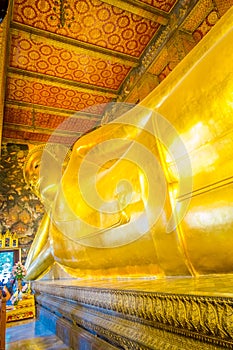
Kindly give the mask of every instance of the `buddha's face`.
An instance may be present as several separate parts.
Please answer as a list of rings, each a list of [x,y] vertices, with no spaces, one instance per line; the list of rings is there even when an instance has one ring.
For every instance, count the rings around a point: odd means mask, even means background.
[[[41,198],[40,193],[40,170],[41,160],[43,152],[42,150],[39,150],[32,153],[24,169],[24,176],[27,183],[30,187],[34,194],[40,198]]]
[[[25,180],[30,187],[34,194],[40,198],[44,204],[50,206],[54,199],[57,189],[59,183],[61,178],[61,165],[50,152],[42,149],[34,149],[29,156],[27,163],[25,166],[24,171]]]

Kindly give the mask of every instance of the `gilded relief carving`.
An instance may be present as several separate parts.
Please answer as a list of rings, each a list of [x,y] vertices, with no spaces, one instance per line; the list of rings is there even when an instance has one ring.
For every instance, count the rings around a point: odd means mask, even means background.
[[[188,349],[188,345],[195,349],[216,349],[224,347],[233,348],[232,331],[229,327],[232,322],[232,303],[230,299],[187,295],[172,295],[149,293],[114,291],[114,294],[117,300],[107,307],[100,295],[112,298],[113,291],[87,291],[87,289],[83,292],[73,289],[73,298],[72,302],[67,299],[59,298],[49,293],[43,296],[43,292],[37,296],[37,302],[40,308],[45,308],[51,312],[60,315],[70,321],[72,325],[80,326],[85,329],[103,338],[112,344],[127,349]],[[56,286],[56,290],[54,294],[60,295],[63,290]],[[35,289],[42,290],[43,288],[37,284]],[[127,303],[122,312],[122,305]],[[135,305],[130,302],[135,299]],[[184,334],[187,338],[178,336]],[[160,310],[155,307],[160,305]],[[87,303],[83,303],[85,297]],[[134,313],[138,317],[132,316]],[[155,301],[154,305],[151,304]]]
[[[152,342],[154,338],[150,339],[151,332],[157,328],[172,332],[178,334],[182,334],[188,337],[204,341],[218,345],[226,345],[230,348],[233,348],[233,304],[231,298],[216,297],[192,295],[153,293],[136,291],[92,289],[86,288],[76,288],[72,289],[66,288],[69,293],[69,298],[76,301],[77,305],[84,304],[87,308],[91,308],[91,320],[94,321],[94,314],[98,319],[101,309],[105,316],[102,322],[107,322],[104,326],[109,328],[109,334],[115,330],[123,335],[123,327],[130,326],[132,322],[139,327],[143,328],[147,338]],[[39,282],[34,282],[34,289],[40,291],[43,296],[43,292],[61,297],[65,296],[64,288],[60,288],[58,284],[55,288]],[[72,321],[84,325],[82,317],[77,319],[76,306],[71,312],[72,317]],[[137,335],[128,331],[129,338],[137,340]],[[120,323],[115,324],[116,318],[120,318]],[[81,311],[85,313],[85,309]],[[111,321],[111,325],[107,323]],[[43,299],[43,304],[46,300]],[[69,312],[66,306],[66,311]]]

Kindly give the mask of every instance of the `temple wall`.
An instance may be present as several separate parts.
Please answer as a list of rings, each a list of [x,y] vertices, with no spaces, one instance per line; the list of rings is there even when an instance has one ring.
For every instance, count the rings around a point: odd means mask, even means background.
[[[22,262],[24,263],[26,259],[32,242],[39,225],[44,212],[44,208],[38,198],[29,191],[23,176],[23,167],[28,151],[28,145],[12,144],[2,145],[2,151],[0,165],[0,232],[4,234],[8,229],[12,234],[16,233],[18,238],[19,248],[21,248],[21,254]]]

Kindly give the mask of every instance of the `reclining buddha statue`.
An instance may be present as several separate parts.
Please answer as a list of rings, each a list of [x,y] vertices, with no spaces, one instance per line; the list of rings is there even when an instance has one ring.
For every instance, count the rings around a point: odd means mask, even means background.
[[[233,13],[232,8],[155,90],[141,102],[114,120],[81,137],[70,147],[49,143],[43,147],[38,146],[30,150],[24,170],[25,179],[44,204],[46,212],[31,247],[26,264],[29,279],[39,279],[56,264],[70,276],[80,278],[142,277],[189,276],[229,273],[233,272],[233,240],[232,231],[233,221],[232,208],[233,196],[232,187],[233,161],[232,157],[233,137],[232,99],[233,81],[233,53],[232,49],[233,33],[232,27]]]

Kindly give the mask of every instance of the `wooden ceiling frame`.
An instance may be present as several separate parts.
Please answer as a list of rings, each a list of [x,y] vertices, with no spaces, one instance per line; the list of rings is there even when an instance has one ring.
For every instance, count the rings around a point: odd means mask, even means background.
[[[162,25],[167,25],[168,23],[168,19],[166,14],[145,3],[135,0],[118,0],[116,5],[116,1],[112,0],[102,0],[102,2],[104,2],[110,5],[115,6],[125,11],[126,11],[130,12],[134,14],[158,23]]]
[[[94,21],[91,29],[101,29],[105,36],[102,44],[94,40],[85,26],[73,33],[67,28],[54,29],[45,16],[41,27],[24,14],[22,9],[25,5],[29,10],[30,6],[35,12],[36,20],[42,20],[39,16],[40,10],[35,1],[25,0],[23,4],[17,0],[9,0],[9,6],[7,15],[0,27],[0,48],[1,60],[6,63],[0,67],[1,91],[0,127],[3,131],[2,143],[20,143],[20,137],[15,139],[16,131],[35,134],[40,133],[46,136],[53,132],[50,126],[56,123],[57,116],[70,117],[80,120],[80,130],[85,126],[83,120],[90,121],[90,125],[98,126],[105,117],[104,110],[102,115],[98,109],[92,110],[84,109],[97,103],[124,102],[134,105],[140,101],[154,88],[161,82],[160,75],[162,71],[165,77],[170,71],[171,55],[175,55],[176,63],[186,55],[189,49],[195,45],[194,31],[200,32],[202,28],[194,28],[195,24],[200,25],[213,8],[217,11],[216,1],[192,0],[172,0],[159,2],[144,0],[101,0],[95,8],[90,7],[92,3],[88,0],[83,0],[81,4],[89,6],[86,15]],[[17,55],[26,56],[29,51],[23,48],[19,47],[23,41],[28,45],[32,44],[32,49],[39,53],[43,44],[52,49],[52,55],[59,57],[58,51],[63,48],[66,55],[70,54],[73,60],[77,57],[78,69],[82,72],[81,56],[91,59],[85,70],[93,69],[94,73],[85,73],[84,77],[76,76],[72,67],[66,74],[56,74],[57,67],[50,65],[50,73],[40,67],[34,58],[25,67],[17,61]],[[97,11],[109,12],[110,18],[106,24],[115,26],[113,34],[122,35],[123,31],[118,18],[124,23],[124,17],[129,24],[125,28],[133,32],[136,49],[129,49],[127,45],[132,45],[128,37],[120,42],[122,47],[115,46],[108,41],[111,35],[103,31],[105,21],[100,18]],[[40,93],[47,93],[53,89],[57,88],[60,95],[65,95],[63,104],[49,102],[46,98],[39,98]],[[30,109],[30,118],[35,114],[37,123],[31,126],[22,124],[26,117],[25,108]],[[137,27],[137,22],[148,27],[144,38],[140,38],[140,31],[135,35]],[[29,93],[25,92],[33,88],[33,81],[44,87],[44,91]],[[193,25],[188,37],[180,34],[184,29],[181,24],[187,19],[186,27]],[[83,108],[77,103],[68,99],[66,93],[74,94],[77,101],[85,102]],[[17,82],[26,84],[28,89],[17,89]],[[122,69],[122,73],[113,73],[113,66]],[[106,62],[107,67],[103,69],[96,67],[99,61],[103,66]],[[7,112],[6,123],[3,119],[4,105]],[[44,118],[50,118],[50,122],[46,128]],[[109,84],[103,74],[112,74],[109,79]],[[60,59],[61,68],[65,67],[65,60]],[[54,93],[49,96],[50,101],[58,96]],[[30,143],[30,139],[25,140],[21,138],[22,143]],[[92,75],[100,76],[99,80],[92,79]],[[52,0],[45,0],[45,3],[52,5]],[[46,57],[41,54],[40,60],[45,61]],[[210,25],[206,22],[203,33],[206,29]],[[77,16],[85,20],[77,10]],[[87,36],[83,41],[80,33]],[[32,143],[41,143],[33,138]],[[176,35],[177,40],[169,40]],[[67,130],[66,137],[71,133]],[[19,95],[14,94],[14,88]],[[84,94],[90,96],[85,99]],[[149,81],[145,80],[149,75]],[[12,112],[12,124],[10,117]],[[49,15],[52,13],[52,6]]]

